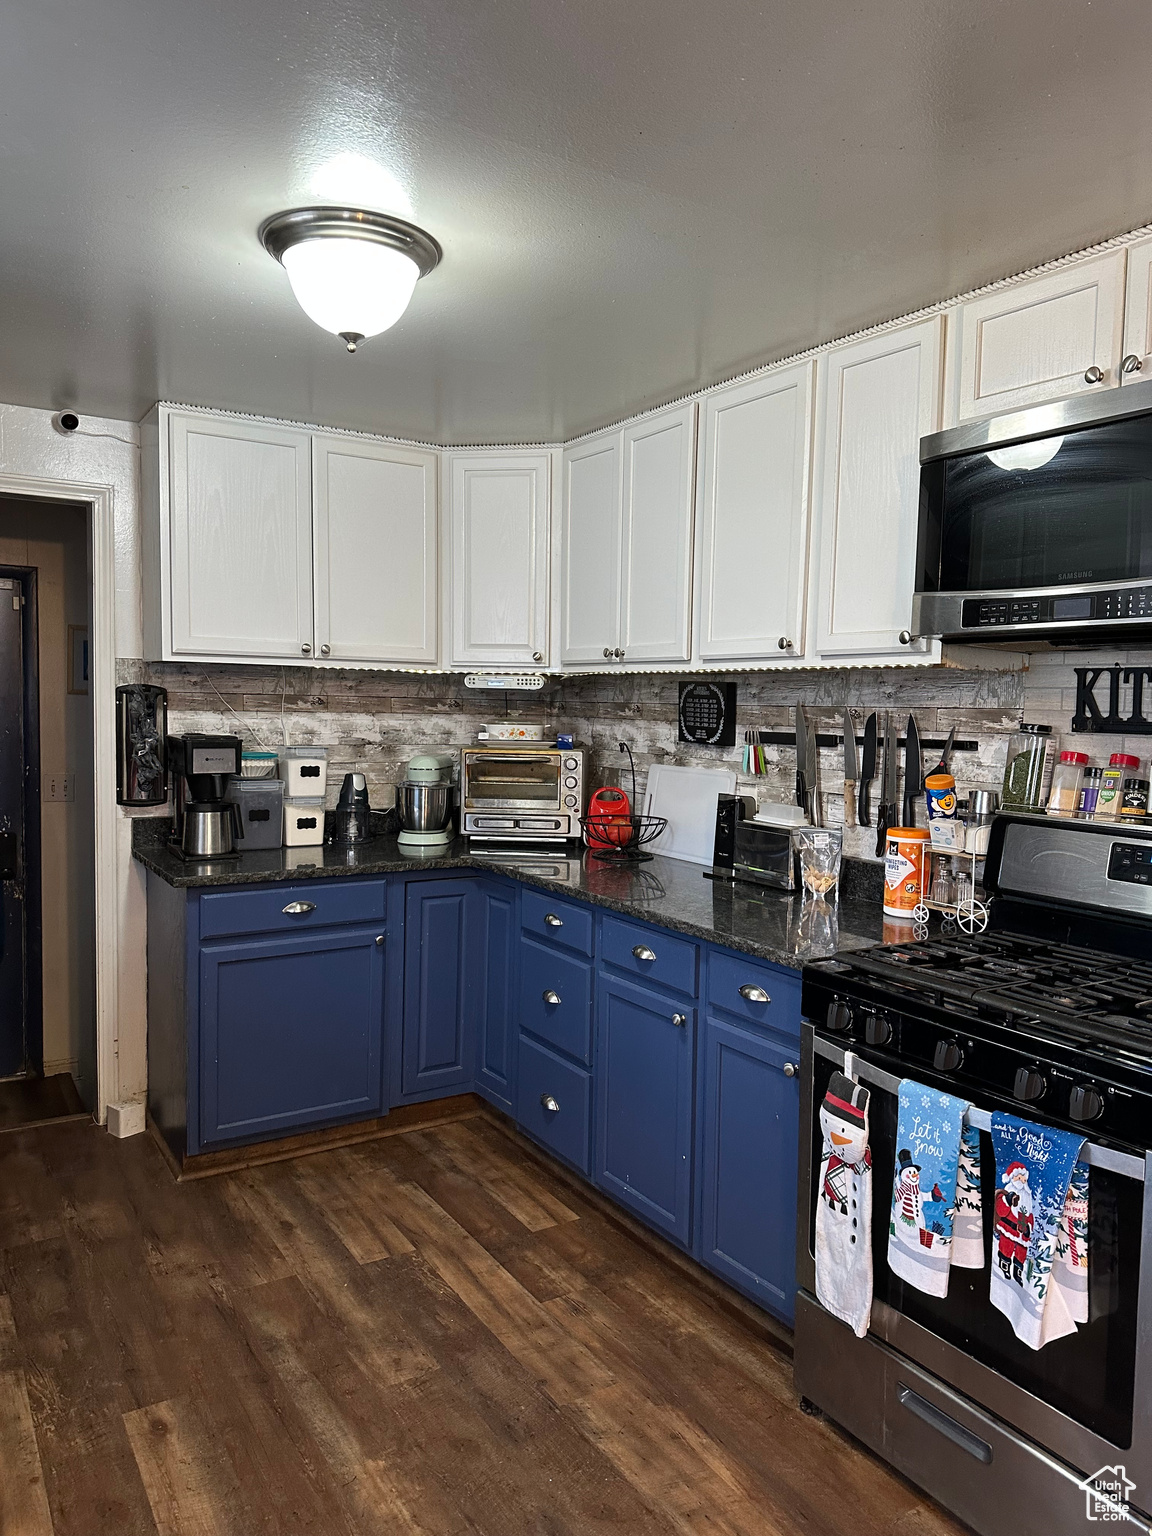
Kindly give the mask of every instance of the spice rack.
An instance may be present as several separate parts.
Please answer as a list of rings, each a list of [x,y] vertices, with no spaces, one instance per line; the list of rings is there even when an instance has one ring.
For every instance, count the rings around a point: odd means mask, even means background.
[[[952,860],[954,876],[962,872],[966,877],[965,893],[952,902],[943,902],[923,893],[912,915],[914,925],[924,932],[917,932],[916,937],[925,937],[930,914],[935,911],[941,915],[945,923],[954,923],[964,934],[983,933],[988,926],[989,912],[978,877],[984,855],[973,849],[959,850],[928,846],[925,850],[924,877],[925,892],[932,892],[937,882],[937,861]]]

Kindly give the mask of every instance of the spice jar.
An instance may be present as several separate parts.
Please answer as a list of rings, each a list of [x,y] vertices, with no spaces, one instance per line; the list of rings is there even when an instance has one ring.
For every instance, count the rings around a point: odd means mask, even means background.
[[[1081,817],[1091,818],[1096,810],[1103,770],[1095,766],[1087,766],[1084,771],[1077,814]]]
[[[1143,818],[1147,815],[1149,796],[1149,780],[1132,777],[1124,779],[1120,813],[1121,819],[1132,819]]]
[[[1072,817],[1079,808],[1084,770],[1088,762],[1087,753],[1065,750],[1060,753],[1059,761],[1055,768],[1047,804],[1048,815],[1064,817]]]
[[[1131,770],[1139,768],[1140,759],[1130,754],[1114,753],[1110,758],[1108,767],[1103,771],[1098,798],[1093,818],[1107,821],[1118,820],[1121,809],[1124,778],[1132,776]]]
[[[1011,811],[1036,811],[1045,806],[1050,792],[1054,763],[1054,743],[1051,738],[1051,727],[1047,725],[1024,723],[1011,735],[1001,797],[1003,809]]]

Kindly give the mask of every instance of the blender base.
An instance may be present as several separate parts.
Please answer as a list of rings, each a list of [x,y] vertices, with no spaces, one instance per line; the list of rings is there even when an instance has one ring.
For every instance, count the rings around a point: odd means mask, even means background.
[[[420,850],[428,850],[448,847],[455,835],[452,829],[448,828],[436,832],[403,830],[398,835],[397,841],[401,848]]]

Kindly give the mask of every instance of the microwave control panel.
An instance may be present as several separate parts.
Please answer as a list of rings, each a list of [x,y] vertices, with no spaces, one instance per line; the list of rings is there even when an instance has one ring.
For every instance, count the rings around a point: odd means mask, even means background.
[[[1038,596],[1015,596],[970,598],[963,601],[962,624],[964,629],[984,629],[995,627],[1085,621],[1125,622],[1152,618],[1152,585],[1115,588],[1088,593],[1073,593]]]

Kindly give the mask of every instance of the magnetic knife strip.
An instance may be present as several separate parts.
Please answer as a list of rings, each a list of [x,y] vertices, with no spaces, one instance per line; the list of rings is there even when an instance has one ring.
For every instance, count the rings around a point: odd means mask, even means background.
[[[749,731],[748,735],[756,744],[796,746],[796,732],[784,731],[762,731]],[[844,739],[842,734],[817,733],[814,738],[818,748],[842,746]],[[979,741],[972,739],[956,739],[951,744],[951,752],[975,752],[979,750]],[[935,750],[943,751],[947,743],[945,737],[921,737],[920,744],[922,751]],[[904,736],[899,736],[896,742],[897,748],[902,748],[906,745]],[[863,746],[865,737],[861,734],[855,738],[858,745]],[[878,741],[878,747],[883,748],[882,736]]]

